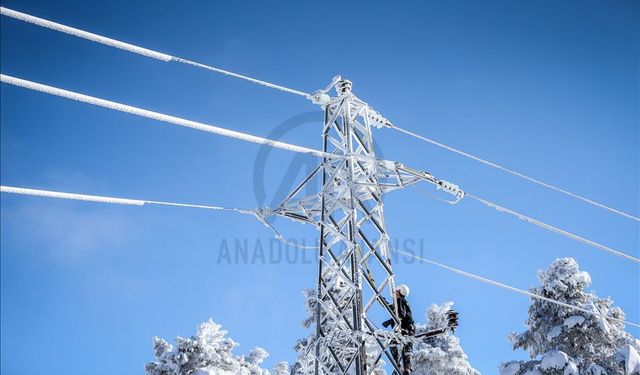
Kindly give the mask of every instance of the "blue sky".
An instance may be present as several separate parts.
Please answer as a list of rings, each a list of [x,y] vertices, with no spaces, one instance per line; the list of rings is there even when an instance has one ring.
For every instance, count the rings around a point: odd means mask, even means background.
[[[432,1],[416,3],[271,2],[69,1],[5,1],[3,6],[169,53],[310,92],[325,86],[336,73],[354,81],[354,92],[397,124],[629,212],[639,215],[639,89],[640,4],[636,1]],[[56,374],[141,374],[145,362],[152,359],[151,336],[192,335],[197,324],[211,317],[229,331],[243,354],[258,344],[271,352],[267,365],[294,358],[294,341],[308,333],[297,323],[305,317],[301,289],[314,286],[315,266],[308,255],[276,264],[228,264],[220,260],[220,250],[236,241],[267,244],[271,236],[260,224],[245,216],[160,207],[136,208],[1,195],[1,373],[9,375]],[[212,204],[251,208],[271,201],[303,176],[284,173],[291,163],[315,163],[277,149],[258,159],[260,147],[2,85],[1,90],[1,184],[94,194]],[[320,111],[302,98],[191,68],[149,59],[1,17],[1,73],[167,113],[311,147],[320,148]],[[386,220],[391,237],[425,244],[409,246],[430,258],[523,288],[536,284],[536,272],[559,257],[572,256],[592,275],[594,289],[600,296],[612,296],[631,321],[640,322],[640,271],[637,265],[492,211],[469,199],[451,207],[410,189],[389,194],[385,201]],[[445,178],[476,194],[638,256],[640,232],[637,223],[597,209],[389,130],[377,130],[374,135],[384,156]],[[412,286],[410,300],[420,321],[429,304],[453,300],[461,314],[459,337],[473,365],[486,374],[493,374],[501,361],[526,357],[526,353],[512,350],[506,336],[523,328],[529,299],[428,266],[400,262],[395,268],[398,280]],[[314,240],[314,231],[279,222],[291,238]],[[265,196],[256,193],[257,186],[264,186]]]

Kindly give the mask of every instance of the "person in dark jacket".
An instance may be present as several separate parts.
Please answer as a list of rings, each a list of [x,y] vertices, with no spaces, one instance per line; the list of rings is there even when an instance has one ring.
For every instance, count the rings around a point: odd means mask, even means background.
[[[409,287],[403,284],[399,284],[395,290],[395,303],[390,305],[390,307],[393,311],[397,305],[397,311],[400,322],[400,331],[402,335],[413,336],[415,333],[415,326],[411,309],[406,299],[409,293]],[[413,345],[409,340],[408,342],[399,344],[401,347],[403,375],[409,375],[412,371],[411,356],[412,358]],[[398,364],[400,363],[400,354],[397,346],[393,346],[390,348],[392,355]],[[393,318],[386,321],[382,324],[385,328],[390,326],[394,328],[396,323]]]

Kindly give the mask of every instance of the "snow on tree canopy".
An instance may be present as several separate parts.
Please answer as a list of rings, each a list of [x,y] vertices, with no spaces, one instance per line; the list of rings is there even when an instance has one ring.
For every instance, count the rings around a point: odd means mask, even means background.
[[[583,313],[538,299],[532,299],[526,322],[527,330],[521,333],[513,333],[510,338],[514,348],[527,350],[532,360],[504,362],[500,367],[500,375],[529,375],[533,374],[546,375],[640,375],[637,354],[640,342],[623,329],[625,324],[594,315]],[[575,306],[619,319],[624,319],[624,313],[620,308],[612,306],[614,302],[609,298],[601,298],[585,289],[591,284],[591,277],[587,272],[579,270],[577,262],[572,257],[555,260],[548,269],[537,273],[541,286],[529,289],[534,293]]]
[[[230,338],[226,337],[227,331],[221,330],[221,326],[210,320],[199,325],[196,335],[189,338],[179,337],[175,338],[175,347],[159,337],[153,337],[153,346],[156,359],[145,365],[146,375],[270,375],[269,371],[258,367],[269,354],[263,349],[257,347],[245,356],[233,356],[232,351],[238,345]],[[277,375],[285,375],[286,364],[278,364],[273,373]]]
[[[466,354],[461,347],[459,339],[449,331],[445,333],[429,339],[415,345],[413,354],[414,368],[413,375],[481,375],[478,371],[473,368],[469,362]],[[417,332],[435,330],[447,326],[448,321],[447,312],[451,310],[454,302],[448,302],[441,305],[432,304],[426,314],[427,324],[417,324]]]

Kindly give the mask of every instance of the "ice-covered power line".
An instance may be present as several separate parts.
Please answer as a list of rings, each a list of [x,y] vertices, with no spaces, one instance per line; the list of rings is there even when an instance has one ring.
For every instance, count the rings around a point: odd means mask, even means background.
[[[319,150],[304,147],[269,139],[185,119],[139,108],[74,92],[21,79],[10,76],[0,74],[0,81],[9,84],[86,103],[135,115],[211,133],[246,141],[265,145],[290,151],[315,155],[319,157],[333,158],[345,156],[326,153]],[[594,247],[640,263],[639,259],[608,247],[586,239],[533,219],[521,215],[519,217],[531,223]],[[493,204],[492,207],[499,208],[503,211],[514,214],[515,212]],[[438,184],[435,180],[427,182]],[[474,196],[474,199],[482,199]],[[480,200],[484,203],[489,201]]]
[[[72,193],[56,192],[43,190],[6,186],[0,186],[0,192],[7,193],[26,195],[73,200],[113,204],[137,206],[141,206],[145,205],[146,201],[142,200],[111,197],[79,194]]]
[[[259,209],[255,210],[225,207],[209,205],[181,203],[176,202],[152,200],[147,200],[102,196],[73,193],[36,189],[8,186],[0,186],[0,192],[5,193],[60,199],[90,202],[122,205],[135,206],[139,206],[153,205],[200,209],[216,211],[233,212],[251,216],[258,220],[273,232],[274,237],[289,246],[305,249],[316,249],[316,246],[307,246],[286,240],[274,227],[265,220]]]
[[[635,216],[595,201],[542,181],[528,176],[524,174],[471,154],[436,141],[430,138],[418,134],[394,125],[390,125],[389,127],[396,130],[413,137],[429,143],[441,148],[471,159],[500,170],[528,181],[544,187],[569,196],[594,206],[607,210],[611,212],[640,222],[640,217]]]
[[[207,205],[191,204],[151,200],[146,200],[123,198],[82,194],[61,192],[45,190],[25,188],[9,186],[0,186],[0,192],[24,195],[73,200],[101,203],[136,206],[153,205],[159,205],[180,207],[195,208],[218,211],[230,211],[245,214],[254,215],[254,210],[241,209]]]
[[[499,212],[505,213],[516,217],[519,219],[545,229],[582,243],[625,259],[640,263],[640,258],[635,257],[601,244],[582,237],[541,221],[499,205],[495,203],[466,192],[465,196],[475,200],[483,204],[488,207],[496,209]]]
[[[324,152],[319,150],[291,144],[267,138],[257,136],[220,127],[148,110],[120,103],[38,83],[7,75],[0,74],[0,82],[28,89],[93,105],[160,121],[240,140],[294,152],[308,154],[328,160],[354,158],[364,161],[381,163],[396,168],[409,169],[398,163],[357,154],[344,155]],[[416,176],[420,175],[423,180],[435,185],[448,184],[445,180],[437,180],[426,172],[411,170]]]
[[[392,248],[391,251],[404,255],[424,263],[430,264],[469,278],[494,286],[515,292],[532,298],[541,300],[567,308],[594,315],[610,320],[615,321],[632,326],[640,328],[640,324],[605,315],[597,311],[589,310],[578,306],[572,305],[521,289],[496,281],[468,272],[413,254],[408,252]]]
[[[267,87],[301,96],[316,102],[314,95],[226,70],[142,47],[103,36],[30,15],[0,6],[0,13],[5,16],[53,30],[137,54],[166,62],[176,62],[241,79]],[[548,183],[476,156],[397,126],[385,119],[385,125],[413,137],[479,162],[523,179],[566,195],[592,205],[640,222],[640,217],[635,216]]]
[[[147,110],[139,108],[70,91],[6,75],[0,75],[1,82],[49,94],[110,109],[177,125],[241,140],[273,147],[295,152],[310,154],[320,157],[332,158],[333,156],[318,150],[256,136],[220,127]]]
[[[167,62],[176,62],[196,67],[210,71],[245,80],[260,85],[311,99],[309,94],[296,90],[229,71],[167,54],[96,34],[30,15],[3,7],[0,7],[0,13],[5,16],[46,28],[71,35],[91,41],[162,61]]]

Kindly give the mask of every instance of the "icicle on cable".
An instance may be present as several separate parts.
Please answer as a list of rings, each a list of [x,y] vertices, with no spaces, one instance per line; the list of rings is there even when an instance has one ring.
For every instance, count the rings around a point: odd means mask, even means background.
[[[521,294],[571,309],[598,316],[606,319],[615,321],[632,326],[640,328],[640,324],[631,322],[610,316],[594,311],[577,306],[572,305],[521,289],[496,281],[474,274],[419,256],[401,250],[393,249],[392,247],[391,251],[404,255],[425,263],[433,265],[469,278],[491,285],[495,286]]]
[[[595,206],[633,220],[640,221],[640,217],[635,216],[592,200],[582,196],[534,178],[528,176],[521,173],[497,164],[444,144],[402,128],[394,125],[389,127],[418,139],[471,159],[500,170],[528,181],[550,189],[561,193]]]
[[[305,97],[311,100],[311,96],[306,93],[279,85],[264,81],[229,71],[174,56],[124,42],[82,30],[13,10],[4,7],[0,7],[0,13],[5,16],[63,33],[67,34],[101,44],[127,51],[136,54],[166,62],[176,62],[193,66],[210,71],[245,80],[253,83],[285,92]]]
[[[551,225],[509,209],[496,204],[492,202],[476,196],[467,192],[465,195],[491,208],[493,208],[500,212],[515,216],[519,219],[555,233],[562,235],[566,237],[612,254],[632,261],[640,264],[640,259],[609,247],[574,234]]]

